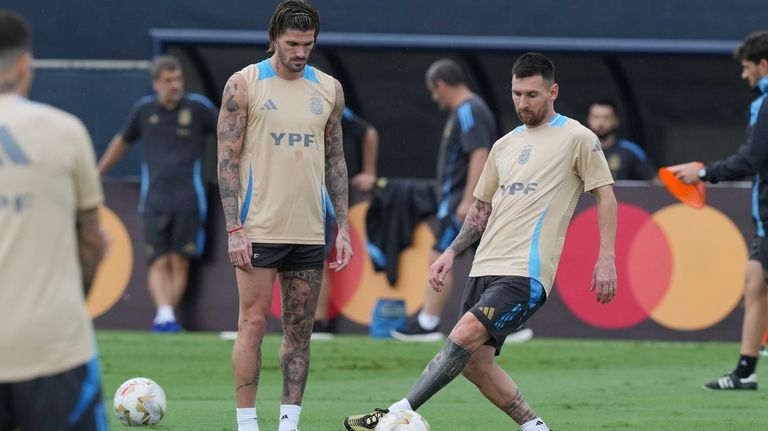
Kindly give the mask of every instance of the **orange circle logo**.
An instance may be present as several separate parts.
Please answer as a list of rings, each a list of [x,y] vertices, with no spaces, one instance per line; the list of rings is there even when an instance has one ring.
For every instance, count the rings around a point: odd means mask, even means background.
[[[105,206],[100,206],[99,211],[99,216],[102,228],[107,232],[109,246],[105,255],[99,266],[93,283],[87,299],[87,308],[92,318],[101,316],[114,306],[123,294],[130,280],[133,264],[133,248],[130,237],[123,223],[115,213]]]

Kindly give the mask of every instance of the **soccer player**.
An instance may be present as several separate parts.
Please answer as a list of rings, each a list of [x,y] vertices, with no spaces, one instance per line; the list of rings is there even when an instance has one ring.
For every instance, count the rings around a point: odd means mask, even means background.
[[[748,130],[745,141],[734,154],[724,159],[702,165],[693,162],[671,167],[676,176],[687,183],[728,181],[739,180],[754,176],[753,187],[752,212],[757,232],[750,245],[749,256],[745,271],[745,310],[742,331],[740,355],[736,368],[731,372],[704,385],[706,389],[719,390],[757,390],[756,366],[761,337],[766,327],[767,305],[766,272],[768,268],[768,240],[765,229],[768,224],[768,103],[764,103],[768,90],[768,31],[749,34],[734,52],[734,58],[742,64],[742,77],[760,96],[750,105]]]
[[[615,102],[611,100],[601,100],[593,102],[590,106],[586,125],[599,137],[607,163],[615,180],[654,180],[656,176],[656,169],[648,158],[644,150],[634,142],[619,137],[617,131],[620,123]]]
[[[440,200],[438,209],[439,229],[436,235],[437,240],[430,255],[430,262],[434,263],[456,237],[474,200],[472,193],[476,185],[492,144],[499,136],[494,116],[484,100],[470,90],[461,67],[451,59],[440,59],[433,63],[426,72],[425,81],[432,99],[440,108],[450,112],[443,132],[438,161],[438,182],[440,189]],[[447,274],[442,293],[431,289],[428,282],[424,285],[425,295],[423,308],[415,318],[410,319],[405,327],[392,331],[392,337],[402,341],[436,341],[445,338],[438,328],[443,310],[453,289],[453,276],[452,271]]]
[[[174,312],[188,285],[189,263],[191,258],[199,257],[203,252],[205,240],[205,221],[207,214],[207,202],[201,172],[202,160],[205,154],[205,138],[216,131],[217,109],[207,98],[198,94],[185,94],[182,66],[176,57],[160,56],[153,61],[152,72],[154,95],[144,97],[136,103],[123,130],[114,137],[99,163],[99,171],[103,176],[118,162],[135,142],[142,141],[143,160],[141,168],[142,180],[139,208],[144,224],[146,245],[145,252],[148,262],[148,287],[157,311],[152,326],[152,331],[170,333],[182,331]]]
[[[474,193],[475,199],[457,237],[430,269],[430,284],[434,290],[442,290],[456,255],[480,238],[463,301],[464,314],[451,332],[443,347],[429,363],[406,396],[386,409],[378,409],[372,413],[344,418],[344,426],[351,431],[372,430],[387,410],[416,410],[462,372],[486,397],[526,431],[545,431],[549,429],[528,405],[513,380],[495,361],[506,336],[532,316],[545,302],[551,289],[569,221],[582,191],[591,192],[597,200],[600,246],[591,284],[599,303],[609,303],[616,295],[616,277],[614,248],[617,208],[612,186],[613,181],[597,137],[576,121],[556,113],[553,106],[560,90],[555,81],[553,62],[541,54],[527,53],[516,60],[512,69],[512,98],[517,114],[523,124],[497,141],[491,150]]]
[[[92,323],[85,306],[84,296],[89,290],[104,250],[104,242],[99,226],[98,206],[104,201],[91,141],[85,126],[74,116],[49,106],[31,102],[26,98],[32,77],[31,33],[24,17],[10,11],[0,9],[0,227],[0,377],[0,430],[49,430],[94,431],[107,429],[101,390],[100,374]]]
[[[325,195],[326,188],[337,216],[336,259],[329,268],[338,271],[348,266],[352,254],[348,218],[348,180],[343,151],[341,120],[344,104],[343,89],[336,79],[306,64],[315,45],[320,23],[317,11],[310,3],[299,0],[286,0],[277,5],[269,25],[271,57],[234,73],[225,86],[218,126],[218,176],[228,235],[229,256],[236,269],[239,298],[238,333],[232,356],[239,431],[258,430],[255,402],[261,367],[261,343],[265,333],[274,277],[278,276],[281,285],[283,341],[279,357],[284,381],[279,431],[297,430],[310,363],[309,343],[323,270]]]

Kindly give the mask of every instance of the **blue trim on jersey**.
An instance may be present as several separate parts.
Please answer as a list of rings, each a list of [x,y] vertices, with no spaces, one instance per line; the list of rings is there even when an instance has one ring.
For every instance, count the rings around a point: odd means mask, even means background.
[[[517,127],[510,133],[513,135],[519,135],[523,133],[525,131],[526,127],[525,125],[521,125]]]
[[[249,172],[248,183],[246,193],[244,200],[243,205],[240,216],[241,225],[244,225],[247,218],[248,213],[251,202],[253,189],[253,176],[252,165],[249,165]]]
[[[71,426],[77,423],[87,408],[94,400],[98,395],[101,388],[100,374],[100,364],[97,355],[86,364],[86,375],[82,385],[79,397],[74,408],[68,418],[68,424]],[[101,399],[95,401],[101,405]]]
[[[270,63],[269,64],[269,59],[266,59],[256,64],[257,69],[258,67],[259,75],[258,80],[263,80],[277,76]]]
[[[471,105],[468,101],[461,104],[457,110],[457,114],[462,132],[466,133],[471,130],[475,123],[474,120],[471,107]]]
[[[756,225],[757,235],[760,237],[765,237],[765,231],[764,226],[761,219],[759,209],[759,184],[761,179],[760,174],[756,174],[752,190],[752,216],[755,221]]]
[[[0,145],[10,159],[13,164],[18,165],[28,165],[30,162],[28,158],[5,127],[0,127]]]
[[[636,143],[625,139],[620,139],[618,142],[619,147],[629,151],[635,155],[639,160],[644,161],[647,159],[647,156],[643,149]]]
[[[529,257],[529,277],[531,280],[530,291],[531,289],[531,296],[529,300],[529,307],[533,308],[541,297],[540,268],[539,241],[542,224],[548,210],[548,208],[543,211],[536,224],[533,235]]]
[[[137,107],[141,105],[150,104],[148,103],[153,103],[157,100],[157,96],[155,95],[147,95],[138,99],[135,105]]]
[[[382,268],[386,267],[387,260],[386,256],[382,250],[369,240],[368,239],[367,244],[368,253],[374,263],[377,267]]]
[[[202,103],[205,106],[210,109],[215,109],[215,105],[206,97],[200,94],[196,93],[188,93],[187,96],[188,99]]]
[[[205,235],[205,230],[203,227],[207,218],[207,202],[205,194],[205,189],[203,185],[201,169],[201,163],[200,159],[196,159],[193,169],[193,182],[198,202],[198,207],[201,226],[198,230],[197,234],[196,243],[197,254],[201,254],[204,249],[206,236]]]
[[[324,200],[324,218],[325,252],[325,256],[328,257],[334,245],[336,230],[336,215],[330,196],[324,186],[323,188],[325,197]]]
[[[751,103],[750,108],[750,114],[749,125],[754,126],[757,120],[758,115],[764,101],[768,94],[763,94]]]
[[[319,84],[320,82],[316,75],[315,68],[311,66],[307,65],[304,68],[303,78],[309,80],[307,81],[313,82]]]
[[[107,424],[105,409],[103,403],[97,403],[94,407],[94,420],[96,427],[96,431],[109,431],[109,428]]]
[[[139,207],[138,209],[140,214],[143,214],[145,209],[145,205],[148,193],[150,181],[149,170],[148,164],[145,162],[141,162],[141,181],[139,201]]]
[[[768,93],[768,76],[764,76],[757,84],[757,88],[759,89],[761,93],[765,94]]]
[[[560,114],[556,113],[554,117],[549,121],[549,125],[553,127],[564,127],[568,119],[569,118]]]
[[[347,107],[345,106],[343,110],[343,118],[348,119],[346,120],[351,120],[355,118],[355,115],[353,111]]]

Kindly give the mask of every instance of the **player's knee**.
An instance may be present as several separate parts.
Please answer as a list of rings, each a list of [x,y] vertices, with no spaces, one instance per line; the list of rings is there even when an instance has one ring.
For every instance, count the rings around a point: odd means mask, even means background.
[[[472,313],[466,313],[460,320],[451,332],[450,337],[455,343],[469,350],[473,350],[484,342],[488,337],[486,328]]]
[[[242,341],[248,344],[258,345],[261,341],[267,329],[267,316],[256,315],[252,316],[247,316],[239,321],[239,330]]]

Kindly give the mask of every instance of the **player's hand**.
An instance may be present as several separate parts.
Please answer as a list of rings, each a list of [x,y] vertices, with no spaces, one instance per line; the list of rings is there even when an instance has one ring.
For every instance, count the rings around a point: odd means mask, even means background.
[[[698,173],[703,166],[700,162],[691,162],[687,163],[671,166],[667,168],[675,175],[675,177],[687,184],[694,184],[700,182],[701,180]]]
[[[244,235],[244,231],[241,229],[228,234],[228,253],[233,266],[239,269],[247,272],[252,270],[252,262],[251,264],[252,251],[251,244]]]
[[[376,180],[375,176],[369,173],[362,172],[352,177],[351,182],[352,186],[361,192],[367,193],[372,191]]]
[[[590,290],[595,292],[597,302],[604,304],[610,303],[616,296],[617,284],[617,278],[614,258],[599,257],[594,269],[591,286]]]
[[[349,231],[344,229],[339,228],[335,243],[336,253],[336,260],[329,264],[329,268],[337,272],[341,271],[348,266],[353,255]]]
[[[443,289],[446,276],[452,269],[454,260],[454,251],[448,248],[431,266],[429,272],[429,283],[433,290],[440,293]]]

